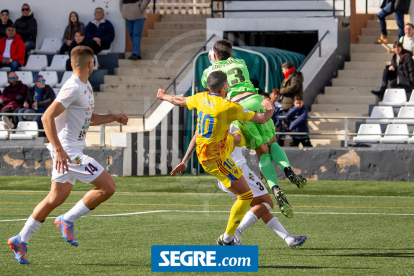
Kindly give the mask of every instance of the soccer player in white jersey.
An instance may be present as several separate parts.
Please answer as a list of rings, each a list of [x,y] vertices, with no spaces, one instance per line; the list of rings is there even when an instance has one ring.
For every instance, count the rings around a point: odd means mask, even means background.
[[[242,169],[243,175],[253,194],[253,200],[250,205],[252,208],[247,212],[236,231],[234,238],[234,245],[242,245],[241,234],[261,218],[268,228],[274,231],[278,235],[292,248],[302,245],[308,237],[303,235],[300,236],[290,235],[278,220],[270,211],[274,207],[273,202],[265,187],[261,181],[249,167],[240,147],[235,147],[230,156],[239,168]],[[187,164],[195,149],[195,139],[192,139],[185,155],[181,163],[174,168],[171,175],[184,172],[187,168]],[[218,180],[219,188],[228,193],[233,199],[237,199],[236,195],[228,189]],[[229,132],[232,133],[239,129],[233,125],[231,125]]]
[[[55,100],[46,111],[42,117],[43,126],[50,142],[47,147],[50,151],[53,162],[52,180],[50,192],[35,208],[19,234],[9,239],[8,243],[15,254],[15,258],[19,264],[30,264],[25,255],[27,251],[27,244],[32,234],[36,232],[51,212],[65,201],[69,195],[77,179],[85,183],[90,183],[96,187],[85,194],[83,198],[71,209],[66,213],[56,218],[54,223],[60,230],[64,239],[73,246],[79,246],[74,234],[74,223],[76,219],[90,212],[113,195],[115,191],[115,183],[112,178],[97,161],[82,153],[85,146],[85,138],[89,126],[100,125],[116,121],[125,125],[128,121],[128,116],[124,114],[113,114],[101,115],[93,114],[94,104],[94,98],[91,86],[88,80],[92,73],[94,65],[93,51],[87,46],[77,46],[71,52],[71,62],[73,70],[73,76],[64,84]]]

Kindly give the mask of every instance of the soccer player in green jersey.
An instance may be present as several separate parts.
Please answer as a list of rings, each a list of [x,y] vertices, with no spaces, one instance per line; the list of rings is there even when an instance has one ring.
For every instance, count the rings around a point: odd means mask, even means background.
[[[291,168],[289,161],[284,151],[276,142],[275,128],[271,119],[267,123],[260,125],[249,122],[245,123],[238,121],[233,122],[242,132],[246,139],[250,148],[255,150],[258,156],[260,169],[275,197],[278,205],[284,215],[290,219],[293,215],[293,211],[291,206],[286,199],[278,184],[275,170],[273,164],[272,160],[285,172],[286,176],[289,180],[300,188],[302,188],[308,183],[301,175],[296,175]],[[258,113],[265,112],[261,105],[263,98],[257,92],[259,91],[253,85],[250,79],[248,70],[244,60],[235,58],[233,56],[231,43],[228,40],[224,39],[216,42],[213,48],[213,52],[208,55],[213,64],[203,71],[202,82],[203,87],[207,88],[206,81],[209,75],[215,71],[222,71],[226,73],[229,87],[228,90],[227,99],[237,102],[247,109]]]

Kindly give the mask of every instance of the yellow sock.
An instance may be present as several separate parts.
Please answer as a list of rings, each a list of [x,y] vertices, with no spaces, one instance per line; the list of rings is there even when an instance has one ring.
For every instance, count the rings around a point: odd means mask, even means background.
[[[246,139],[240,130],[236,130],[238,131],[233,132],[239,134],[241,137],[241,142],[236,146],[239,147],[247,146],[247,141]]]
[[[245,215],[250,204],[253,199],[253,195],[251,190],[249,190],[249,191],[243,194],[237,196],[237,199],[233,205],[231,210],[229,219],[225,234],[234,235],[237,228]]]

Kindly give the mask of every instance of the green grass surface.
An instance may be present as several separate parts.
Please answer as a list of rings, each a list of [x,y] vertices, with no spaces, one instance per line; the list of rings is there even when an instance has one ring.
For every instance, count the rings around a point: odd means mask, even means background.
[[[17,234],[24,225],[24,221],[2,221],[9,220],[26,219],[36,205],[47,193],[50,183],[50,177],[0,177],[0,275],[185,275],[190,273],[151,273],[151,245],[211,245],[225,229],[232,200],[224,193],[217,189],[215,180],[208,176],[186,176],[182,177],[130,177],[116,178],[117,192],[113,197],[89,215],[116,214],[162,210],[166,212],[107,217],[82,217],[76,223],[76,236],[80,245],[74,248],[65,243],[58,230],[53,224],[53,219],[46,220],[44,224],[29,242],[27,258],[33,263],[28,266],[18,265],[6,243],[8,238]],[[260,221],[243,233],[243,243],[259,245],[259,273],[238,273],[237,275],[402,275],[414,275],[414,250],[412,232],[414,226],[413,183],[401,182],[373,182],[321,181],[311,182],[301,191],[287,181],[279,182],[296,213],[293,219],[287,219],[274,208],[274,214],[291,234],[308,234],[308,240],[302,247],[292,250],[274,233]],[[91,186],[78,182],[66,203],[57,208],[50,216],[55,217],[69,210]],[[224,273],[210,273],[207,275],[227,275]]]

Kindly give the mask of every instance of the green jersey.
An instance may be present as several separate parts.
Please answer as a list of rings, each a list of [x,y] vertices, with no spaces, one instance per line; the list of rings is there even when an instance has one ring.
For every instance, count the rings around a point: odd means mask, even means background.
[[[242,59],[237,59],[230,56],[227,60],[223,60],[215,63],[211,65],[211,66],[204,70],[202,78],[202,86],[207,89],[207,79],[210,74],[215,71],[221,71],[227,74],[227,79],[229,87],[228,90],[227,99],[229,99],[233,96],[240,93],[247,92],[252,92],[257,93],[258,89],[255,88],[250,80],[248,70],[245,61]]]

